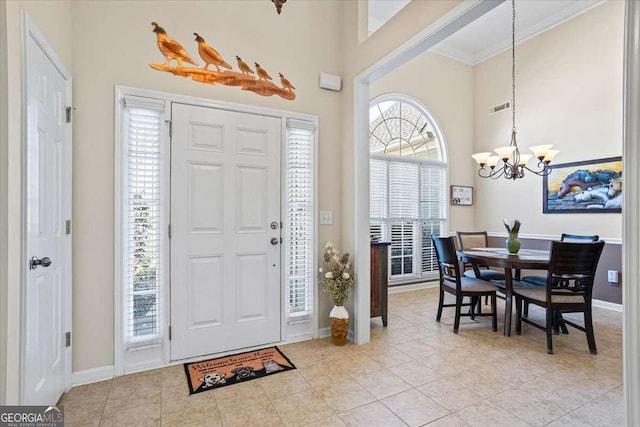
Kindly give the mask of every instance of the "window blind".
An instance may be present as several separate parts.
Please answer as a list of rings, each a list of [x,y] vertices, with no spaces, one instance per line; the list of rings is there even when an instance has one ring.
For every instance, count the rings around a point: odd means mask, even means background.
[[[431,234],[439,234],[445,229],[447,192],[446,187],[446,165],[429,162],[417,162],[400,158],[370,158],[370,235],[377,236],[381,240],[390,241],[390,279],[406,278],[410,276],[428,276],[438,272],[437,262],[431,240]]]
[[[125,292],[125,345],[129,348],[149,345],[158,341],[160,336],[160,294],[162,277],[160,265],[161,249],[161,161],[160,152],[162,132],[162,112],[155,109],[143,108],[127,100],[126,141],[127,148],[126,165],[126,213],[125,266],[126,281]]]
[[[306,126],[292,127],[296,125],[290,122],[288,132],[287,167],[286,200],[287,205],[285,242],[286,248],[286,276],[288,299],[287,315],[289,319],[302,320],[307,320],[312,312],[313,298],[313,285],[315,277],[314,264],[314,213],[313,196],[314,192],[313,173],[313,146],[315,130]]]

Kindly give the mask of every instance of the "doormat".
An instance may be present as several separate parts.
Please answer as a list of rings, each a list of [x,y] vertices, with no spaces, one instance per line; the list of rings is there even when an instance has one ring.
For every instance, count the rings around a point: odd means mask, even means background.
[[[185,363],[184,367],[189,387],[190,395],[204,391],[239,383],[286,371],[296,369],[295,365],[275,346],[263,349],[235,354],[198,362]]]

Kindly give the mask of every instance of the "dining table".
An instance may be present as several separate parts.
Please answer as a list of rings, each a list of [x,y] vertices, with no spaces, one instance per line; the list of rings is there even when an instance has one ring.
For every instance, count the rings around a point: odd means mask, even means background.
[[[503,268],[505,272],[505,284],[504,288],[505,302],[504,336],[510,336],[511,332],[512,304],[514,283],[518,286],[520,270],[548,270],[550,258],[550,252],[546,250],[520,249],[517,254],[510,254],[505,248],[483,247],[469,248],[457,251],[459,258],[465,263],[469,263],[478,266],[487,266],[497,268]],[[517,272],[518,277],[514,279],[513,272]]]

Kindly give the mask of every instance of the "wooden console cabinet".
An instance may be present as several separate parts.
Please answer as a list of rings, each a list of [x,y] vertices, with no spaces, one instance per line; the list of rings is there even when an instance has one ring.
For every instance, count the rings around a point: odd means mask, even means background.
[[[379,242],[371,242],[370,266],[371,270],[371,293],[370,314],[371,318],[381,316],[382,318],[383,326],[387,327],[388,291],[388,248],[391,243]]]

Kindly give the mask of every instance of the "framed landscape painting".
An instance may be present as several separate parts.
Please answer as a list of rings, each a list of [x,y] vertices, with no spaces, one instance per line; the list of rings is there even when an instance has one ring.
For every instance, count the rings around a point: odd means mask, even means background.
[[[612,157],[600,159],[553,165],[551,174],[543,177],[543,213],[621,213],[623,197],[622,186],[622,157]]]

